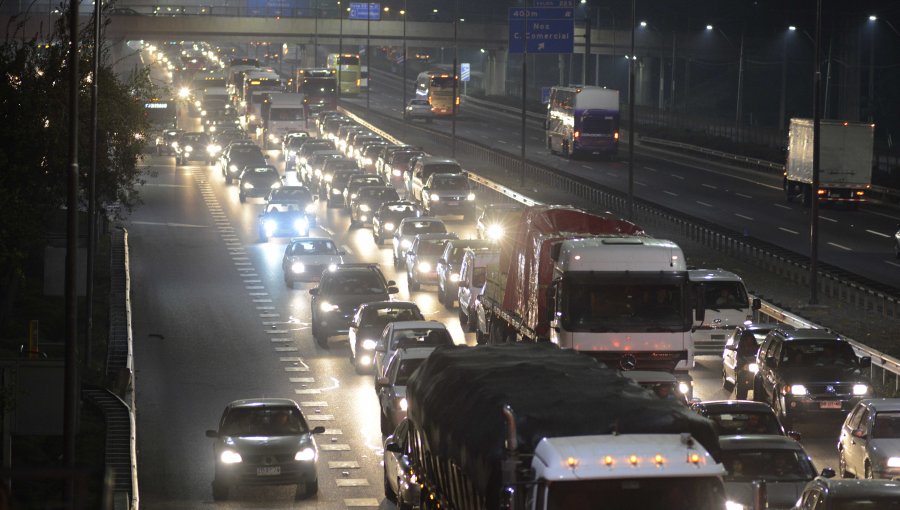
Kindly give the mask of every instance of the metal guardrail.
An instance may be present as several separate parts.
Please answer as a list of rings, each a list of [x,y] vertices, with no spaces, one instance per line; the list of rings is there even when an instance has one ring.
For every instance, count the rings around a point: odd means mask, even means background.
[[[664,223],[667,228],[674,228],[691,240],[734,256],[753,259],[775,274],[802,283],[810,272],[806,266],[790,259],[785,254],[717,230],[650,203],[636,201],[634,209],[640,220],[634,220],[647,227]],[[625,198],[619,194],[599,188],[597,184],[530,162],[523,167],[520,158],[470,142],[457,139],[457,154],[473,157],[479,161],[496,165],[514,175],[524,171],[526,176],[539,182],[587,200],[606,210],[625,210]],[[866,309],[881,310],[884,316],[900,317],[900,303],[895,298],[879,294],[854,282],[843,281],[833,275],[820,271],[820,284],[824,293]],[[876,376],[875,369],[880,370],[882,385],[888,388],[891,377],[895,391],[900,391],[900,360],[871,348],[847,337],[859,354],[871,357],[873,364],[872,379]],[[765,301],[760,313],[780,322],[797,327],[823,327]],[[538,202],[499,183],[470,171],[469,178],[479,186],[512,200],[525,199],[530,206]],[[344,113],[395,143],[403,142],[342,107]],[[449,137],[433,130],[427,130],[430,136]]]

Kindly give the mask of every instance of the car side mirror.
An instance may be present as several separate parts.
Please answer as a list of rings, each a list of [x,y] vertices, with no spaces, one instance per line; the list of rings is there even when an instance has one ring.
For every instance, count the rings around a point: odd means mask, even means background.
[[[390,287],[388,287],[388,294],[395,294],[399,293],[399,291],[398,287],[392,286]]]
[[[724,348],[727,350],[733,351],[737,351],[737,345],[735,344],[726,344]]]
[[[312,296],[316,296],[319,294],[319,290],[317,286],[316,288],[309,289],[309,294]]]
[[[325,430],[324,426],[316,426],[309,432],[312,434],[321,434],[325,432]]]
[[[753,311],[762,309],[761,308],[761,299],[759,298],[754,298],[751,303],[751,307]]]
[[[835,469],[828,467],[822,469],[820,476],[824,477],[825,478],[834,478],[836,475]]]
[[[803,441],[802,440],[802,435],[800,432],[796,431],[788,431],[787,433],[788,437],[790,437],[796,441],[799,442]]]
[[[392,280],[389,280],[387,283],[388,286],[397,286],[396,281]]]
[[[859,361],[860,367],[863,368],[867,368],[871,367],[872,362],[871,357],[865,356],[867,357],[861,357]]]
[[[349,323],[349,327],[354,328],[358,328],[359,326],[357,322],[353,321]]]
[[[404,453],[394,437],[390,436],[386,441],[385,446],[385,450],[393,453],[402,454]]]
[[[376,344],[375,351],[378,352],[386,352],[386,350],[384,342],[380,341],[379,340]]]
[[[215,430],[206,430],[205,435],[209,438],[218,438],[219,436],[218,432]]]

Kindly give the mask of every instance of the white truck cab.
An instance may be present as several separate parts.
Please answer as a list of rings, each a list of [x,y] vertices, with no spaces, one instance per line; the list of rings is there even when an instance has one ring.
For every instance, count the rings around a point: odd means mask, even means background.
[[[696,354],[706,354],[721,355],[727,338],[737,326],[752,319],[751,303],[742,278],[735,273],[721,269],[689,269],[688,274],[695,293],[702,294],[705,305],[705,313],[703,321],[696,321],[692,330],[693,341]]]

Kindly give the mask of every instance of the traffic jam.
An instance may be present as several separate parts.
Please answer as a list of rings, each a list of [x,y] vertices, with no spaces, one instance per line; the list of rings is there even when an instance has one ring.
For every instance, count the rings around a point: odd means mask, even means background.
[[[190,131],[164,126],[156,135],[155,154],[175,157],[176,167],[207,164],[209,181],[230,188],[255,215],[257,244],[278,246],[283,286],[308,301],[310,335],[318,349],[334,350],[349,346],[349,366],[371,381],[381,439],[384,498],[399,509],[587,509],[591,508],[688,510],[815,509],[900,509],[900,406],[900,399],[879,398],[866,377],[872,359],[859,357],[847,340],[826,329],[806,329],[759,321],[759,300],[751,297],[738,273],[693,267],[679,246],[611,213],[558,204],[517,201],[499,185],[474,178],[460,161],[407,144],[338,105],[339,81],[332,69],[299,69],[289,82],[249,58],[234,58],[216,70],[200,72],[178,93],[185,105],[180,124],[201,126]],[[297,400],[264,396],[224,403],[220,421],[207,431],[215,462],[211,494],[215,502],[231,500],[240,486],[296,485],[295,500],[307,500],[319,493],[320,454],[325,430]],[[353,235],[367,235],[393,267],[362,261],[326,229],[332,213],[348,217]],[[806,449],[800,427],[825,420],[843,424],[827,433],[838,465],[817,465]],[[701,400],[692,375],[700,356],[721,358],[721,382],[730,399]],[[454,317],[449,321],[434,320],[418,298],[428,292]],[[413,98],[406,119],[433,117]]]

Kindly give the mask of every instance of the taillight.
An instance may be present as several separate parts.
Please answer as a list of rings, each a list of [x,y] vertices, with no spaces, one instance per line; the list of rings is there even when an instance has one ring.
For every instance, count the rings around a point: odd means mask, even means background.
[[[616,131],[613,135],[614,140],[618,140],[619,138],[619,133],[617,132]]]
[[[579,131],[575,131],[573,136],[576,140],[577,139],[580,137],[580,133]]]

